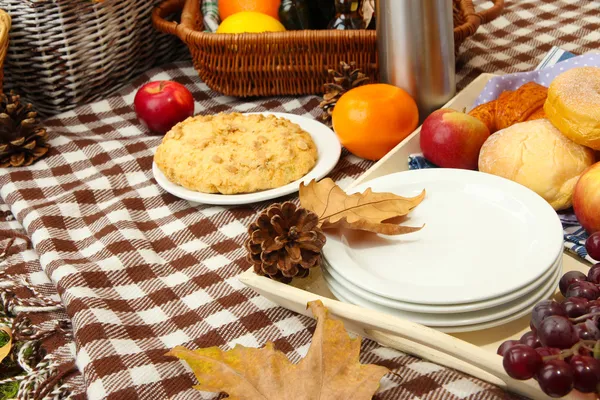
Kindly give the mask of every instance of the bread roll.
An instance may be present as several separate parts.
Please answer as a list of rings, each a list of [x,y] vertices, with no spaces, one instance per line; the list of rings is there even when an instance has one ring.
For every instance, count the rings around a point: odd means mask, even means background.
[[[548,119],[555,126],[566,136],[577,143],[600,151],[600,67],[582,67],[568,70],[555,78],[549,86],[547,99],[544,105],[544,110]]]
[[[585,169],[594,163],[595,159],[594,152],[590,149],[575,143],[563,135],[547,119],[540,119],[516,124],[493,134],[484,144],[481,150],[479,160],[479,171],[503,177],[524,185],[537,193],[549,202],[555,210],[565,209],[571,206],[573,192],[579,177]]]

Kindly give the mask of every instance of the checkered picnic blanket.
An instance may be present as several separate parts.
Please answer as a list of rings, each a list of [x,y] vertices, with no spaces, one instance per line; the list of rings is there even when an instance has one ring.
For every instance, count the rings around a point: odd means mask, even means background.
[[[319,99],[314,96],[239,100],[219,95],[201,83],[191,65],[184,62],[148,72],[112,97],[47,120],[52,147],[49,156],[30,167],[0,170],[0,196],[14,217],[36,251],[25,252],[28,267],[22,275],[31,288],[56,288],[73,326],[77,348],[75,362],[85,381],[84,389],[89,399],[182,399],[215,397],[192,390],[196,380],[186,365],[163,354],[178,343],[192,348],[218,345],[226,349],[237,343],[260,347],[269,339],[295,362],[306,353],[315,321],[280,308],[241,284],[235,277],[247,268],[242,245],[246,226],[267,203],[241,207],[220,207],[191,204],[162,191],[156,184],[151,173],[152,155],[161,138],[148,136],[136,119],[131,105],[136,89],[148,80],[173,79],[192,89],[199,114],[226,111],[279,111],[317,117]],[[534,68],[554,43],[578,54],[594,48],[599,35],[598,2],[566,0],[553,1],[521,0],[508,2],[504,16],[485,27],[464,45],[458,68],[460,89],[481,72],[512,72]],[[365,340],[360,361],[384,364],[399,375],[386,375],[376,399],[501,399],[509,396],[491,385]],[[371,164],[345,153],[331,177],[346,183],[362,174]],[[56,358],[68,366],[70,354],[54,352]]]

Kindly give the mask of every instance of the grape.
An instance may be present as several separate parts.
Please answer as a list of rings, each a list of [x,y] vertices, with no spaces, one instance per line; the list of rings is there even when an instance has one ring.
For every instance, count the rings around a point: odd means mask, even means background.
[[[573,389],[574,381],[573,372],[569,364],[562,360],[556,359],[547,362],[538,372],[536,376],[541,389],[550,397],[562,397],[568,394]]]
[[[506,341],[505,341],[499,346],[497,350],[497,354],[501,356],[504,356],[504,353],[510,348],[518,344],[520,344],[520,342],[516,340],[508,340]]]
[[[531,319],[529,324],[531,331],[535,333],[537,336],[537,330],[535,326],[534,325],[532,320]]]
[[[516,344],[504,352],[503,363],[504,368],[508,375],[514,379],[525,380],[532,378],[543,365],[542,357],[531,347],[521,344]]]
[[[600,261],[600,232],[595,232],[594,234],[590,235],[586,241],[585,246],[587,252],[590,257],[595,260]]]
[[[553,315],[566,316],[565,312],[561,305],[555,301],[551,300],[543,300],[534,306],[532,312],[532,316],[530,325],[533,324],[532,331],[537,332],[542,321],[546,318]]]
[[[548,347],[555,347],[565,349],[570,347],[580,340],[579,339],[578,335],[570,321],[566,317],[554,315],[556,316],[550,316],[543,320],[538,330],[538,336],[543,346]]]
[[[565,294],[565,297],[581,297],[585,298],[589,300],[594,300],[600,297],[600,290],[594,283],[585,281],[576,281],[569,286]]]
[[[574,355],[571,359],[569,363],[573,372],[574,387],[581,392],[586,393],[590,393],[595,392],[598,384],[600,384],[600,362],[592,357],[578,355]]]
[[[582,356],[593,356],[592,352],[589,351],[589,350],[582,346],[583,347],[579,347],[577,354],[581,355]]]
[[[596,301],[594,301],[588,303],[587,312],[590,313],[595,313],[600,312],[600,302]]]
[[[586,321],[575,325],[574,328],[579,338],[583,340],[595,340],[600,339],[600,330],[596,326],[593,321],[588,320]]]
[[[539,347],[535,349],[538,354],[543,357],[549,356],[556,355],[560,354],[561,350],[557,348],[547,347]]]
[[[536,334],[531,331],[529,331],[522,335],[520,339],[520,343],[524,344],[533,348],[536,348],[541,346],[539,339]]]
[[[593,335],[590,333],[588,328],[585,323],[580,323],[573,326],[579,338],[583,340],[593,340]]]
[[[589,301],[587,299],[580,297],[570,297],[565,300],[562,304],[563,309],[565,310],[566,314],[569,318],[575,318],[583,315],[588,312],[588,305]]]
[[[589,272],[588,270],[587,280],[596,284],[600,284],[600,263],[598,263],[590,268]]]
[[[586,275],[579,271],[569,271],[562,276],[559,282],[559,287],[561,294],[566,297],[571,297],[566,295],[567,290],[572,283],[579,281],[586,281]]]

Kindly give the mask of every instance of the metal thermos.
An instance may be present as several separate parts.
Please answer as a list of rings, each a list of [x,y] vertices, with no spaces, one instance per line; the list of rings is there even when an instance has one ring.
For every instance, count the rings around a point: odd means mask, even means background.
[[[380,76],[380,81],[403,88],[414,98],[418,105],[421,121],[430,113],[447,102],[455,94],[455,67],[452,0],[376,0],[377,36]]]

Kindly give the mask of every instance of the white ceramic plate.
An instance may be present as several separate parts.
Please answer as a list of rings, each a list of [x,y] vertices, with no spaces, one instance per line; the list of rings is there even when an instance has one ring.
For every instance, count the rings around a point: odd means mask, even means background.
[[[543,298],[545,294],[556,289],[556,283],[562,271],[562,262],[554,270],[551,278],[544,282],[540,287],[536,288],[522,298],[516,299],[500,306],[483,310],[461,313],[441,313],[435,314],[415,313],[383,306],[379,304],[371,302],[353,293],[339,283],[324,269],[323,276],[329,288],[342,296],[351,303],[359,306],[379,311],[418,323],[433,327],[443,326],[451,327],[478,324],[488,322],[513,315],[524,309],[533,307],[535,303]]]
[[[534,305],[540,301],[551,297],[555,292],[559,281],[562,275],[562,268],[557,270],[552,279],[547,282],[544,288],[545,290],[540,289],[535,292],[535,296],[532,297],[520,307],[516,307],[510,312],[500,313],[492,315],[487,318],[481,319],[482,322],[475,322],[467,324],[458,323],[454,322],[446,325],[442,322],[443,314],[440,314],[441,319],[433,319],[428,323],[417,321],[408,317],[401,312],[371,303],[367,304],[355,302],[356,298],[352,298],[352,294],[338,285],[330,283],[331,278],[325,270],[323,275],[328,286],[333,295],[341,301],[363,307],[369,308],[401,318],[432,327],[446,333],[453,333],[466,332],[486,329],[502,325],[520,318],[530,313]],[[346,296],[350,293],[350,297]]]
[[[562,261],[562,254],[557,260],[554,266],[547,271],[539,278],[532,283],[516,291],[503,296],[479,302],[454,305],[431,305],[403,302],[379,296],[363,289],[353,284],[344,278],[339,274],[325,262],[322,266],[336,282],[343,286],[351,292],[371,302],[379,304],[384,306],[412,312],[429,313],[459,313],[482,310],[498,306],[523,297],[531,291],[539,287],[548,280]]]
[[[426,225],[421,231],[407,235],[387,236],[348,231],[327,234],[327,242],[323,250],[324,256],[333,269],[355,285],[380,296],[411,303],[438,305],[451,305],[478,302],[502,296],[522,288],[538,279],[554,265],[563,249],[563,230],[557,214],[548,203],[531,190],[506,179],[474,171],[449,169],[423,169],[390,174],[356,187],[352,191],[361,192],[370,187],[374,192],[391,192],[404,196],[414,196],[426,189],[427,195],[424,201],[411,213],[403,224],[409,226]]]
[[[272,115],[287,119],[297,124],[304,130],[310,134],[318,149],[318,159],[316,164],[310,172],[303,177],[282,187],[253,193],[229,195],[201,193],[187,189],[168,180],[153,162],[153,174],[158,184],[166,191],[182,199],[199,203],[219,205],[235,205],[259,202],[287,195],[297,191],[301,182],[308,182],[314,179],[318,180],[323,178],[336,166],[341,154],[341,145],[335,133],[325,125],[313,119],[292,114],[264,112],[259,114]]]

